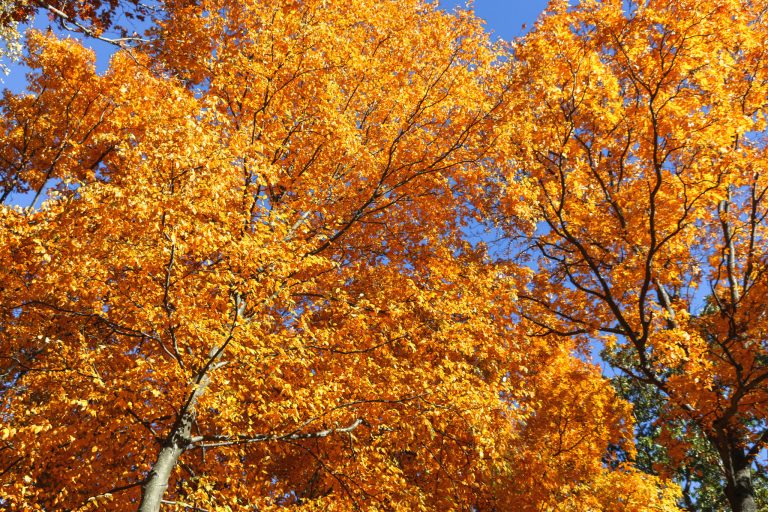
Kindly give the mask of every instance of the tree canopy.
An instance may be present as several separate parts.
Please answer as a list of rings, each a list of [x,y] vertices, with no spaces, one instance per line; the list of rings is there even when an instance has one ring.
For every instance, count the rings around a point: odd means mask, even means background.
[[[609,362],[636,383],[651,386],[663,400],[658,419],[664,426],[663,438],[673,461],[693,466],[697,461],[686,461],[700,435],[713,447],[720,461],[726,496],[733,510],[756,510],[750,474],[768,437],[765,408],[768,403],[765,326],[766,246],[766,110],[768,86],[766,3],[749,1],[693,2],[669,0],[649,2],[581,2],[578,8],[568,9],[565,3],[554,3],[533,32],[516,46],[515,89],[521,91],[508,141],[512,163],[500,176],[495,212],[498,223],[510,236],[527,238],[524,243],[538,272],[526,292],[521,314],[537,324],[541,332],[602,341]],[[523,213],[539,224],[535,233],[513,220],[521,209],[519,186],[527,187]]]
[[[4,93],[0,106],[0,506],[14,510],[444,510],[550,510],[673,511],[687,502],[675,480],[694,453],[717,453],[724,492],[734,512],[756,510],[751,477],[766,438],[763,289],[766,283],[764,142],[766,87],[764,2],[662,0],[645,3],[554,1],[529,36],[513,43],[493,42],[470,10],[445,11],[421,0],[343,1],[311,0],[169,1],[153,5],[88,2],[55,4],[19,3],[4,26],[42,7],[83,37],[102,37],[119,46],[105,73],[96,73],[93,54],[77,39],[29,31],[25,45],[29,89],[21,94]],[[676,426],[660,436],[668,451],[653,464],[639,463],[635,440],[645,421],[627,400],[639,394],[615,388],[589,354],[595,346],[635,386],[649,386],[654,398],[650,422]],[[150,17],[146,34],[109,39],[103,35],[127,8]],[[503,251],[491,236],[510,242]]]

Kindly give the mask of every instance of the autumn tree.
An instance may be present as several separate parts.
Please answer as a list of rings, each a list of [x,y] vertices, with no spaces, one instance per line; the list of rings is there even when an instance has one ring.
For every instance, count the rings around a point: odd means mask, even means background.
[[[84,510],[100,506],[113,510],[524,510],[592,508],[611,510],[674,510],[675,488],[604,459],[610,445],[632,446],[630,413],[595,367],[573,356],[576,346],[532,335],[513,309],[526,268],[491,266],[484,248],[465,239],[463,224],[475,211],[469,194],[488,179],[510,89],[503,48],[491,44],[470,12],[447,13],[417,0],[372,2],[217,1],[167,3],[146,44],[115,54],[105,74],[95,73],[92,54],[74,40],[33,33],[28,38],[29,94],[3,96],[0,207],[0,505],[13,510]],[[17,195],[26,193],[31,207],[14,205]]]
[[[662,412],[665,406],[665,397],[657,388],[623,375],[617,375],[611,378],[619,395],[632,403],[635,422],[635,466],[645,473],[656,475],[660,473],[670,474],[672,479],[679,483],[681,493],[680,504],[683,509],[693,512],[718,512],[728,509],[727,498],[722,491],[723,477],[719,462],[720,458],[712,444],[701,431],[696,423],[683,417],[671,418]],[[763,510],[768,504],[768,475],[760,465],[752,475],[757,510]],[[619,452],[616,457],[626,458],[625,454]],[[678,439],[684,440],[684,446],[680,446]],[[668,442],[671,436],[676,443]],[[685,451],[681,457],[680,448]],[[672,448],[672,458],[668,447]]]
[[[768,74],[766,2],[725,0],[710,2],[653,0],[649,2],[584,1],[573,7],[566,1],[554,1],[531,33],[516,45],[512,72],[519,95],[510,107],[509,152],[496,179],[489,181],[484,201],[502,230],[515,239],[516,254],[537,272],[523,293],[520,313],[536,325],[540,334],[570,337],[586,344],[600,341],[611,364],[637,383],[652,387],[663,400],[659,420],[672,467],[696,464],[685,459],[696,452],[695,443],[707,442],[717,456],[725,496],[733,512],[756,511],[752,474],[768,436],[766,409],[768,405],[765,298],[768,266],[766,247],[768,177],[765,133]]]
[[[21,56],[22,45],[21,44],[21,35],[19,31],[18,22],[12,19],[9,19],[0,25],[0,72],[6,74],[10,71],[5,61],[10,62],[17,61]],[[8,1],[3,1],[0,5],[0,17],[4,17],[14,6]]]
[[[49,27],[109,43],[118,47],[127,48],[147,41],[143,36],[146,28],[152,24],[163,11],[161,2],[132,0],[81,0],[75,1],[63,0],[1,0],[0,5],[0,72],[8,74],[10,70],[8,64],[19,61],[22,55],[24,28],[39,20],[45,14],[51,23]]]
[[[162,12],[161,3],[152,1],[144,2],[137,0],[81,0],[76,2],[64,0],[1,0],[0,5],[0,41],[13,45],[20,39],[18,28],[19,24],[31,23],[37,14],[45,14],[61,28],[120,46],[126,45],[141,41],[141,35],[130,29],[133,22],[142,22],[151,20]]]

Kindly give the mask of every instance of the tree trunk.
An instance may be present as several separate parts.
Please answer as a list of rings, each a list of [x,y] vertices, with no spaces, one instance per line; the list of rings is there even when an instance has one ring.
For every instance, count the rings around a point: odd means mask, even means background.
[[[752,480],[751,460],[748,456],[738,435],[720,427],[711,439],[715,445],[720,456],[726,480],[725,494],[732,512],[758,512]]]
[[[180,456],[190,444],[191,438],[191,430],[195,415],[193,409],[185,408],[184,412],[163,444],[156,461],[149,473],[142,487],[142,498],[137,512],[158,512],[172,472]]]
[[[191,433],[193,424],[196,418],[196,403],[205,391],[210,381],[210,373],[223,366],[227,362],[217,362],[232,339],[237,322],[245,307],[245,303],[239,295],[234,295],[235,311],[228,337],[221,346],[212,348],[209,353],[209,360],[197,373],[190,383],[192,387],[191,393],[180,410],[176,420],[161,448],[156,460],[142,486],[142,496],[138,512],[159,512],[163,497],[168,485],[171,474],[183,452],[187,450],[192,443]]]
[[[726,464],[726,485],[725,492],[731,508],[733,512],[757,512],[754,489],[752,484],[751,471],[751,465],[747,459],[743,449],[739,448],[730,450],[730,464]]]

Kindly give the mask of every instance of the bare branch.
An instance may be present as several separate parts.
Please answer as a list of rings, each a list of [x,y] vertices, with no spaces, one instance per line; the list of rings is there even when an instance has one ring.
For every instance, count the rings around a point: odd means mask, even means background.
[[[89,37],[102,41],[120,48],[125,49],[129,43],[148,42],[148,39],[135,36],[115,38],[111,38],[103,36],[95,29],[85,25],[68,15],[64,12],[49,4],[41,3],[40,6],[48,11],[56,17],[65,29],[75,32],[79,32]]]
[[[338,433],[350,433],[365,422],[359,418],[347,427],[331,428],[309,433],[301,433],[275,434],[273,435],[265,434],[253,436],[236,436],[233,438],[230,436],[202,436],[192,439],[193,445],[191,448],[207,448],[275,441],[292,441],[308,439],[320,439]],[[208,439],[215,440],[220,439],[220,441],[206,443],[200,442]]]

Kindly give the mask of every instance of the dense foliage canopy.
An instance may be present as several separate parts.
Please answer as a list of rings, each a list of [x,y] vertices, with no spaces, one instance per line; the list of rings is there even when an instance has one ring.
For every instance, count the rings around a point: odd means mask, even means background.
[[[694,2],[669,0],[634,3],[583,1],[576,10],[557,3],[516,49],[515,86],[525,101],[517,103],[508,153],[513,162],[500,177],[507,190],[495,195],[498,224],[513,238],[523,236],[537,273],[525,297],[522,314],[539,326],[540,331],[602,341],[609,362],[636,383],[648,386],[663,399],[658,420],[672,462],[693,467],[700,437],[716,451],[728,500],[733,510],[756,510],[750,474],[768,437],[768,356],[765,296],[768,283],[766,109],[768,102],[768,3],[759,1]],[[536,231],[521,229],[514,215],[520,211],[521,184],[527,188],[523,212],[540,225]]]
[[[616,1],[554,2],[528,37],[511,44],[491,41],[471,11],[446,12],[421,0],[200,0],[157,3],[15,3],[5,26],[43,8],[80,35],[103,38],[119,47],[104,74],[95,72],[94,55],[76,39],[30,31],[26,41],[28,92],[4,95],[0,106],[0,506],[14,510],[473,510],[673,511],[691,499],[672,481],[692,456],[706,452],[719,460],[706,466],[736,511],[756,510],[751,476],[766,437],[764,289],[766,285],[764,139],[767,90],[765,2],[660,0],[636,5]],[[654,464],[636,463],[635,437],[648,421],[671,426],[658,438],[668,450]],[[122,11],[148,17],[146,35],[107,38]],[[604,358],[641,389],[613,386],[588,354],[596,346],[605,347]],[[653,394],[651,408],[623,399]],[[503,251],[491,236],[509,241]]]

